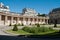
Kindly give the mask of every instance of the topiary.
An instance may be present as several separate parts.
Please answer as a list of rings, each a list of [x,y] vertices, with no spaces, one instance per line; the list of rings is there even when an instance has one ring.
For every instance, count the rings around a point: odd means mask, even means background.
[[[15,23],[13,30],[14,31],[18,31],[17,25]]]
[[[30,24],[31,26],[31,23]]]
[[[12,26],[10,22],[9,26]]]
[[[20,22],[18,25],[19,26],[21,26]]]
[[[24,26],[23,22],[21,25],[22,26]]]
[[[40,24],[37,24],[37,27],[40,27]]]

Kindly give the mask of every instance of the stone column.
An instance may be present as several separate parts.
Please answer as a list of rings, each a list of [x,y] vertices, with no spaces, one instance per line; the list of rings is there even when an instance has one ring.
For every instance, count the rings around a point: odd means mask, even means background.
[[[7,16],[5,16],[5,25],[7,25]]]
[[[1,14],[0,16],[0,22],[1,20]]]
[[[31,25],[31,22],[29,17],[28,20],[29,25]]]
[[[24,24],[24,17],[22,17],[21,24]]]
[[[40,20],[40,24],[42,24],[42,17]]]
[[[38,23],[40,24],[40,19],[38,19]]]
[[[45,23],[45,17],[44,19],[44,25]]]
[[[32,17],[31,24],[33,24],[33,19]]]
[[[12,26],[13,24],[13,17],[11,17],[11,21],[10,22]]]
[[[48,18],[47,20],[47,25],[48,23]]]
[[[33,24],[35,24],[34,19],[33,17]]]
[[[23,17],[22,24],[24,24],[25,26],[26,22],[25,17]]]
[[[37,25],[39,22],[38,21],[38,17],[37,20]]]
[[[17,17],[17,22],[15,23],[19,24],[19,17]]]
[[[1,23],[1,14],[0,16],[0,25]]]

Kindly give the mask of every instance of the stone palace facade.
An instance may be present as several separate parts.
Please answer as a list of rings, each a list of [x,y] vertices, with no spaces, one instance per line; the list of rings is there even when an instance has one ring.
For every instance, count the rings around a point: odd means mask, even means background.
[[[6,25],[13,24],[11,25],[18,24],[22,24],[23,22],[24,25],[35,24],[37,23],[42,24],[48,24],[48,19],[50,18],[46,16],[46,17],[39,16],[41,17],[37,16],[37,12],[33,9],[28,8],[24,8],[22,11],[22,13],[10,12],[9,6],[4,6],[4,4],[2,3],[0,3],[0,25]]]

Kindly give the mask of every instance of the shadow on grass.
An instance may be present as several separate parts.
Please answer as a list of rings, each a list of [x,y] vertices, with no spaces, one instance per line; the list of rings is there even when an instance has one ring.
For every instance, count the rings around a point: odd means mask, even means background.
[[[18,37],[22,37],[33,38],[60,38],[60,32],[53,32],[55,33],[51,33],[43,35],[18,35]]]
[[[60,40],[60,33],[56,32],[54,33],[43,35],[23,35],[13,36],[1,35],[0,36],[0,40]]]

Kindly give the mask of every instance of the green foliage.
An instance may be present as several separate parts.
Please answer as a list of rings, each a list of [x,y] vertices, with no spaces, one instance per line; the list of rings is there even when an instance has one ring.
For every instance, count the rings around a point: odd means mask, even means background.
[[[12,26],[10,22],[9,26]]]
[[[60,29],[59,32],[60,34]]]
[[[18,31],[17,25],[15,23],[13,30],[14,31]]]
[[[40,27],[40,24],[37,24],[37,27]]]
[[[23,22],[21,25],[22,26],[24,26]]]
[[[34,24],[38,27],[40,27],[40,24],[36,23],[38,24]]]
[[[31,26],[31,23],[30,24]]]
[[[48,28],[52,31],[54,29],[51,27]]]
[[[21,29],[28,32],[30,31],[30,28],[29,27],[25,27]]]
[[[37,16],[43,16],[43,17],[47,15],[45,14],[41,14],[39,12]]]
[[[42,32],[46,32],[50,30],[49,29],[48,27],[42,27]]]
[[[52,31],[53,29],[49,27],[25,27],[21,29],[23,30],[30,33],[34,33],[45,32]]]
[[[17,23],[17,26],[21,26],[20,22],[18,25]]]
[[[36,27],[25,27],[21,30],[23,30],[30,33],[37,33],[38,32]]]

